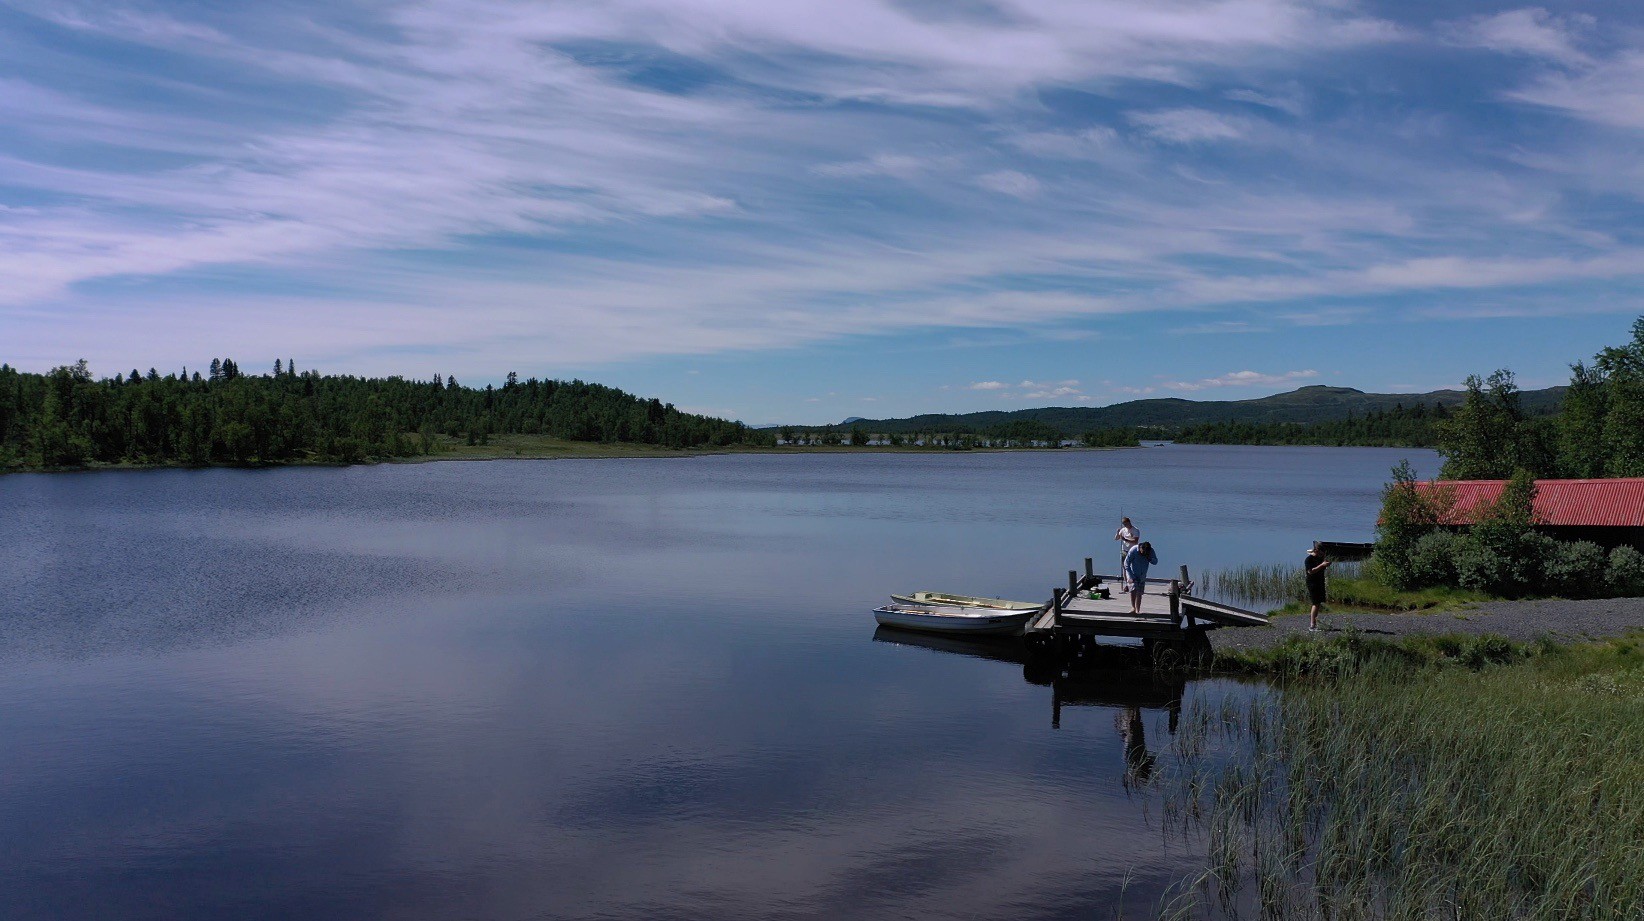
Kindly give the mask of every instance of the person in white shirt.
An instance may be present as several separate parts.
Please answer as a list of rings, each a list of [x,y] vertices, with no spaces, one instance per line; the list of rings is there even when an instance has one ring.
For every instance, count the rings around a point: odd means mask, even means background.
[[[1125,560],[1130,550],[1140,543],[1140,532],[1132,523],[1128,517],[1123,517],[1120,526],[1115,534],[1114,539],[1121,542],[1121,574],[1122,590],[1129,591],[1130,587],[1129,575],[1125,568]]]

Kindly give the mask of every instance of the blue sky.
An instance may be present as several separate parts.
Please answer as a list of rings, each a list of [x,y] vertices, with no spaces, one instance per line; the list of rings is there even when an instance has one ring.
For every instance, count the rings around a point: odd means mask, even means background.
[[[1623,339],[1644,304],[1644,11],[1629,1],[1549,6],[1323,0],[759,0],[389,0],[252,3],[0,0],[0,359],[37,371],[85,357],[97,372],[201,366],[224,354],[253,369],[287,356],[321,371],[498,381],[505,375],[590,378],[754,423],[1114,402],[1148,394],[1235,400],[1317,383],[1402,391],[1455,386],[1466,374],[1510,366],[1527,388],[1564,382],[1567,364]]]

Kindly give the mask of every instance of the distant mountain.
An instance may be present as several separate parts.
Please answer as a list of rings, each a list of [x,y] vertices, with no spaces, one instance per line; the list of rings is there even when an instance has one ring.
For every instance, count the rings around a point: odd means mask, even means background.
[[[989,411],[961,414],[930,414],[898,419],[865,419],[855,416],[835,426],[795,427],[820,430],[855,425],[875,433],[887,433],[975,431],[1016,422],[1035,421],[1071,434],[1105,428],[1128,427],[1175,427],[1221,422],[1284,423],[1312,423],[1363,415],[1374,410],[1388,410],[1401,404],[1408,408],[1420,403],[1453,407],[1465,400],[1465,390],[1442,390],[1425,393],[1383,394],[1363,392],[1352,388],[1315,385],[1267,397],[1232,401],[1198,401],[1176,398],[1161,398],[1137,400],[1100,407],[1053,407],[1007,411]],[[1526,412],[1534,416],[1558,412],[1566,388],[1561,386],[1521,393]]]

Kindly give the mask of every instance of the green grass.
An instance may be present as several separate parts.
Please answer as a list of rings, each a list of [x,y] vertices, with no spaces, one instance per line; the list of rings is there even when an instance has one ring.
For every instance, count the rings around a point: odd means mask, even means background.
[[[1418,634],[1391,640],[1350,633],[1325,637],[1310,635],[1292,635],[1272,647],[1222,650],[1215,654],[1215,671],[1233,674],[1256,674],[1282,677],[1355,675],[1369,664],[1396,664],[1409,668],[1454,665],[1474,667],[1523,661],[1544,648],[1545,644],[1523,644],[1492,635]]]
[[[1591,646],[1521,645],[1451,637],[1396,644],[1361,641],[1312,644],[1328,663],[1248,704],[1190,704],[1160,776],[1167,818],[1204,834],[1208,860],[1203,874],[1182,884],[1161,908],[1161,917],[1229,916],[1240,905],[1245,917],[1303,919],[1628,919],[1644,917],[1644,705],[1644,643],[1636,636]],[[1282,656],[1293,663],[1305,654],[1293,649]]]

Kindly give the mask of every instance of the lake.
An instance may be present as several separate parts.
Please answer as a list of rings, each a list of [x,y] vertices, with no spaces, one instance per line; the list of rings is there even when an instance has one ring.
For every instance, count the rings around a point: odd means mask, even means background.
[[[1313,539],[1369,540],[1387,471],[1403,457],[1432,477],[1439,460],[1427,450],[1170,446],[1119,451],[759,455],[634,460],[510,461],[355,467],[11,475],[0,483],[0,919],[374,919],[1101,918],[1143,915],[1165,886],[1203,865],[1203,850],[1166,833],[1136,774],[1147,753],[1169,740],[1170,716],[1155,687],[1047,687],[1029,683],[1009,653],[878,634],[869,611],[893,591],[933,589],[1041,600],[1089,555],[1112,572],[1118,516],[1134,517],[1166,570],[1298,560]],[[1190,684],[1188,695],[1254,694],[1260,690],[1217,680]]]

